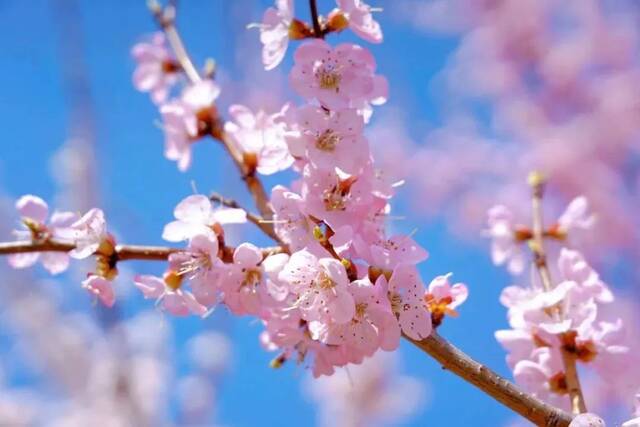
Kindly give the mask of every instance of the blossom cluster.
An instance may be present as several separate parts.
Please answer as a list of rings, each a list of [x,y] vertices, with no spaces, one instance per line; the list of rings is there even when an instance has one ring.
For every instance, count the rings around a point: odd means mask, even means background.
[[[508,309],[509,329],[496,331],[496,338],[508,352],[507,361],[516,381],[527,391],[559,407],[569,409],[568,386],[563,358],[568,354],[575,361],[586,365],[608,382],[629,374],[625,368],[631,355],[622,319],[612,315],[606,306],[614,302],[614,295],[579,251],[564,246],[576,232],[586,230],[594,223],[595,217],[589,213],[588,204],[583,196],[572,201],[557,221],[543,233],[547,240],[561,243],[557,248],[549,245],[550,253],[556,261],[555,265],[546,265],[547,260],[534,259],[532,268],[548,268],[556,280],[550,289],[534,273],[529,287],[515,285],[504,288],[499,301]],[[488,217],[489,229],[487,233],[492,239],[492,259],[497,264],[506,264],[510,272],[519,275],[526,267],[525,243],[536,251],[532,230],[526,226],[517,224],[513,214],[507,207],[501,205],[490,209]]]
[[[247,223],[248,213],[243,209],[220,206],[202,194],[189,195],[174,208],[175,220],[164,226],[163,239],[184,245],[171,250],[163,276],[136,275],[133,284],[165,312],[178,316],[192,314],[204,316],[221,303],[235,314],[256,316],[265,326],[260,340],[267,349],[281,351],[272,364],[278,366],[292,358],[311,367],[315,376],[332,374],[335,367],[361,362],[379,350],[396,350],[402,335],[418,341],[425,338],[468,297],[466,285],[449,283],[451,274],[435,277],[426,289],[416,268],[429,254],[408,235],[388,235],[385,230],[391,200],[401,182],[393,182],[374,161],[364,129],[376,106],[387,101],[387,80],[376,72],[376,60],[366,48],[349,42],[333,46],[323,40],[324,35],[349,28],[368,41],[381,42],[382,34],[369,6],[358,0],[340,0],[327,19],[319,21],[322,34],[315,34],[310,25],[293,18],[292,1],[277,1],[276,8],[267,10],[260,28],[266,69],[274,68],[284,55],[289,39],[310,38],[294,50],[294,64],[288,78],[292,87],[305,101],[301,106],[286,104],[274,115],[236,104],[229,108],[230,119],[224,122],[215,102],[221,90],[212,78],[183,79],[181,63],[170,53],[166,38],[159,33],[132,49],[139,66],[133,76],[137,89],[151,93],[152,100],[158,104],[166,137],[165,154],[183,172],[191,165],[191,144],[207,135],[230,145],[230,151],[238,152],[248,177],[273,174],[291,167],[299,177],[289,186],[277,185],[272,189],[269,204],[274,235],[280,246],[269,251],[246,242],[232,248],[225,239],[225,225]],[[82,259],[95,254],[96,267],[82,285],[108,307],[115,303],[114,281],[121,252],[112,235],[108,233],[103,211],[94,208],[82,216],[55,214],[50,224],[45,224],[46,204],[36,196],[24,196],[16,205],[27,228],[23,237],[46,244],[50,239],[73,243],[71,252],[44,252],[43,261],[52,272],[61,272],[68,263],[68,256]],[[35,254],[11,260],[17,268],[35,263]],[[173,97],[177,82],[185,83],[180,95]],[[51,256],[61,260],[53,268]]]

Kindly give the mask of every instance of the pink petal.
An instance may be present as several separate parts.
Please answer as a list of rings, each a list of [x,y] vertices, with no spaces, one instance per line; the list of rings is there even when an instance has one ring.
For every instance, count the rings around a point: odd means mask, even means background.
[[[115,302],[115,296],[111,282],[104,278],[96,275],[91,275],[84,281],[82,283],[83,288],[87,289],[91,293],[96,295],[103,304],[108,307],[112,307]]]
[[[22,217],[27,217],[39,223],[43,223],[46,221],[48,214],[48,205],[39,197],[32,195],[23,195],[16,203],[16,208]]]
[[[254,245],[250,243],[243,243],[238,246],[234,252],[233,258],[235,263],[245,267],[254,267],[259,264],[262,260],[262,252]]]
[[[29,267],[36,263],[40,256],[40,254],[36,252],[31,253],[22,253],[9,255],[7,260],[10,266],[17,269],[20,269]]]
[[[324,269],[329,277],[335,282],[337,286],[346,286],[349,282],[345,268],[343,264],[339,261],[335,259],[331,258],[321,258],[318,262]]]
[[[134,277],[134,283],[137,288],[141,290],[145,298],[157,298],[161,297],[164,293],[165,289],[165,284],[163,280],[155,276],[149,275],[138,275]]]
[[[336,297],[329,301],[327,308],[332,319],[337,323],[345,323],[353,319],[355,312],[355,303],[351,294],[347,291],[339,287],[335,287]]]
[[[213,220],[221,224],[239,224],[246,223],[247,220],[246,211],[242,209],[238,209],[224,207],[213,210]]]
[[[165,295],[162,301],[162,305],[166,311],[176,316],[187,316],[189,313],[189,308],[186,303],[183,297],[174,292],[170,292]]]
[[[211,216],[212,208],[210,200],[205,195],[191,195],[182,200],[175,208],[174,213],[176,219],[188,222],[206,224],[208,224]]]
[[[41,260],[44,268],[52,274],[58,274],[63,272],[68,269],[70,259],[68,253],[52,252],[46,252],[42,254],[42,258]]]
[[[194,295],[189,292],[184,292],[180,291],[184,302],[190,311],[195,314],[202,316],[207,313],[207,308],[203,305],[198,302],[194,296]]]

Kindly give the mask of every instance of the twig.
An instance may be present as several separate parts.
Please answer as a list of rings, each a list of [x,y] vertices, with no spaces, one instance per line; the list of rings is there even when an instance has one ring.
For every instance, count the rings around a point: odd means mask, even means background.
[[[176,58],[189,79],[193,83],[201,82],[201,78],[189,55],[175,26],[176,7],[173,3],[163,9],[161,5],[155,0],[148,0],[148,6],[156,21],[164,32],[170,45],[176,56]]]
[[[309,3],[312,23],[314,31],[314,37],[324,39],[324,34],[321,27],[317,8],[317,4],[316,0],[309,0]]]
[[[530,246],[534,256],[534,262],[539,274],[544,288],[547,292],[553,289],[553,284],[547,262],[546,253],[544,247],[544,230],[542,204],[542,200],[544,192],[544,178],[539,172],[532,172],[529,177],[529,183],[532,189],[532,206],[533,234]],[[586,406],[576,366],[576,355],[563,345],[560,346],[564,369],[565,379],[573,413],[576,414],[588,412]],[[553,311],[553,315],[560,320],[562,316],[562,310],[559,308]]]
[[[5,242],[0,242],[0,256],[20,253],[41,252],[68,252],[76,248],[75,243],[51,239],[40,242],[27,241]],[[124,245],[118,244],[115,249],[116,257],[116,261],[135,260],[160,261],[167,260],[170,254],[182,251],[185,249],[158,246]],[[261,248],[264,257],[286,251],[286,249],[278,246]],[[234,247],[224,247],[222,251],[224,261],[229,261],[234,251]]]
[[[244,210],[246,213],[247,219],[254,224],[275,241],[282,246],[286,246],[275,232],[272,224],[266,222],[265,219],[260,216],[250,212],[241,206],[235,200],[226,198],[221,195],[213,192],[208,198],[212,201],[217,202],[224,206],[231,208]]]
[[[244,154],[237,148],[229,137],[224,131],[222,126],[218,124],[214,137],[219,140],[236,165],[263,219],[270,222],[273,212],[269,206],[269,198],[260,179],[255,175],[256,171],[246,164]],[[193,84],[203,80],[190,58],[175,26],[176,8],[171,4],[165,9],[155,0],[149,0],[149,9],[164,32],[179,62]],[[273,225],[265,221],[260,228],[271,237],[276,236]]]
[[[264,220],[270,221],[273,216],[273,212],[269,204],[269,198],[261,181],[256,175],[255,168],[250,167],[245,161],[245,156],[236,146],[227,134],[223,130],[218,137],[223,146],[234,162],[243,179],[248,190],[252,196],[257,208]],[[273,230],[273,226],[269,223],[265,225]],[[269,232],[275,234],[274,230]]]
[[[512,410],[538,426],[557,427],[567,427],[573,419],[571,415],[540,400],[522,391],[516,386],[490,369],[474,360],[433,331],[429,337],[421,341],[417,341],[404,337],[439,362],[443,368],[450,371],[481,390]]]

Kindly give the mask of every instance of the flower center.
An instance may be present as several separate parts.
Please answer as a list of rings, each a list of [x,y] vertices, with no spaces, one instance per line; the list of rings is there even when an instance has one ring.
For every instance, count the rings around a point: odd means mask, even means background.
[[[323,199],[326,211],[342,211],[346,209],[346,196],[337,186],[330,189],[324,191],[323,195]]]
[[[189,275],[190,278],[192,278],[202,271],[210,270],[212,267],[212,263],[211,259],[208,254],[204,253],[192,253],[190,259],[185,261],[181,264],[180,269],[177,274],[181,276],[185,276]]]
[[[403,305],[402,296],[399,294],[391,292],[389,292],[388,295],[389,300],[391,304],[392,311],[397,314],[398,313],[400,313],[403,309]]]
[[[262,273],[257,269],[248,269],[245,274],[245,278],[241,286],[253,286],[251,287],[258,285],[260,282],[262,277]]]
[[[334,90],[338,93],[341,79],[341,75],[332,67],[321,67],[316,73],[317,80],[321,89],[330,90]]]
[[[566,380],[566,376],[564,372],[559,372],[553,376],[548,380],[549,384],[550,391],[562,395],[568,394],[568,388]]]
[[[333,288],[337,284],[324,272],[320,272],[317,277],[315,281],[315,284],[322,290],[328,290]]]
[[[340,137],[331,129],[326,129],[316,140],[315,145],[318,150],[328,152],[333,152],[340,141]]]
[[[355,317],[358,318],[363,318],[366,312],[366,310],[368,306],[366,303],[357,303],[355,309]]]
[[[161,66],[162,72],[166,74],[170,74],[178,72],[180,70],[180,66],[179,63],[173,60],[169,59],[162,61]]]
[[[182,277],[179,273],[172,271],[168,271],[164,274],[163,278],[166,286],[167,287],[174,291],[178,290],[181,287],[182,283]]]

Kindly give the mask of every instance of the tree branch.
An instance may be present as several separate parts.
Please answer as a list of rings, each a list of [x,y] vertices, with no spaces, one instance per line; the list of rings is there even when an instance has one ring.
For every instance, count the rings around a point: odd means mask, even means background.
[[[76,248],[75,243],[51,239],[40,242],[27,241],[5,242],[0,242],[0,256],[20,253],[41,252],[68,252]],[[167,260],[170,254],[183,251],[185,249],[158,246],[124,245],[118,244],[115,249],[116,257],[117,261],[133,260],[162,261]],[[285,252],[285,248],[277,246],[261,248],[264,257],[274,254]],[[222,260],[229,262],[232,258],[234,247],[224,247],[222,250]]]
[[[544,230],[542,204],[542,200],[544,192],[544,177],[538,172],[532,172],[529,177],[529,183],[532,189],[532,206],[533,234],[530,246],[534,256],[534,262],[539,274],[544,288],[547,292],[553,289],[553,284],[548,266],[546,254],[544,247]],[[574,414],[585,413],[587,410],[576,366],[576,355],[562,344],[560,348],[564,369],[565,379],[570,400],[572,411]],[[553,312],[553,316],[558,320],[562,320],[563,315],[561,307],[557,307]],[[564,334],[561,334],[561,341],[563,341]]]
[[[189,55],[175,26],[176,8],[174,3],[169,4],[165,9],[155,0],[148,0],[148,6],[156,21],[165,34],[170,45],[175,54],[177,59],[188,78],[193,83],[201,82],[201,78]]]
[[[255,204],[263,219],[269,221],[273,218],[273,212],[269,203],[269,198],[261,181],[256,175],[256,170],[245,162],[245,154],[239,150],[227,134],[222,129],[217,137],[225,149],[232,159],[245,183],[247,188],[254,200]],[[275,235],[275,231],[273,231],[273,225],[269,223],[264,223],[265,227],[269,229],[269,233]]]
[[[321,27],[317,7],[317,0],[309,0],[309,4],[311,16],[312,23],[314,31],[314,37],[324,39],[324,34]]]
[[[434,331],[429,337],[421,341],[416,341],[406,336],[404,337],[439,362],[443,368],[450,371],[481,390],[512,410],[538,426],[557,427],[567,427],[573,419],[571,415],[544,402],[522,391],[516,386],[487,367],[474,360],[440,336]]]

